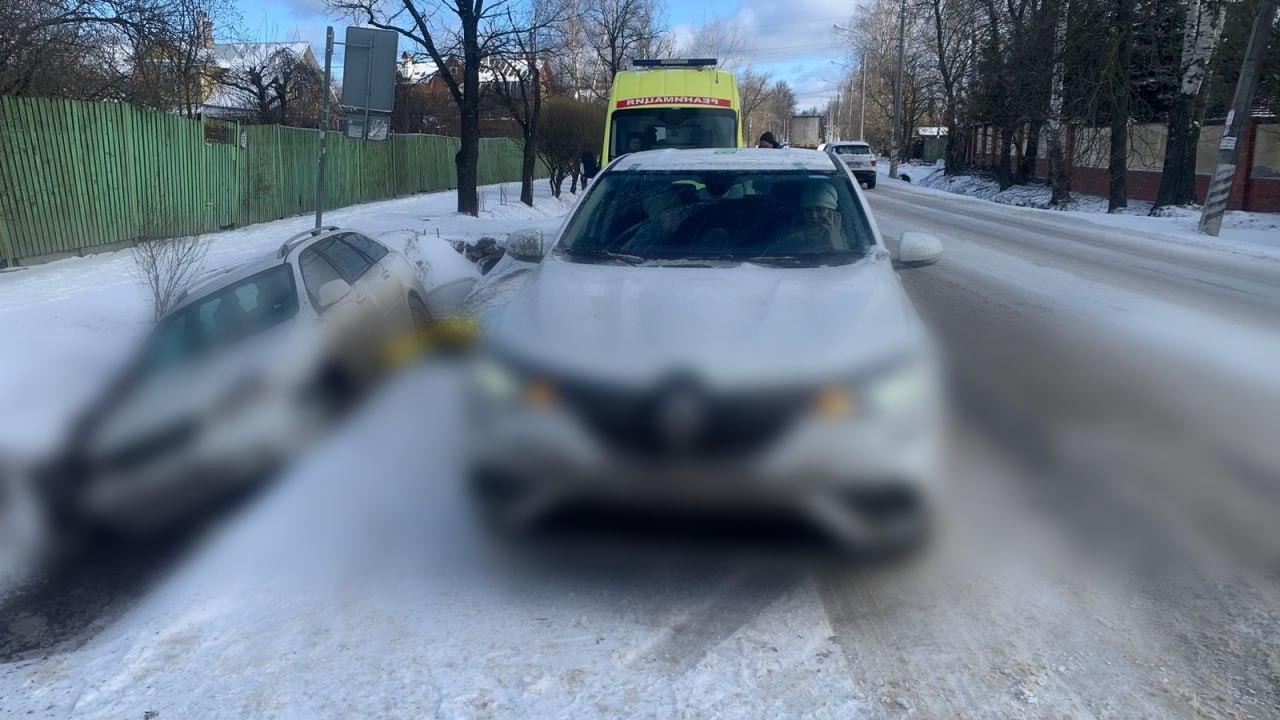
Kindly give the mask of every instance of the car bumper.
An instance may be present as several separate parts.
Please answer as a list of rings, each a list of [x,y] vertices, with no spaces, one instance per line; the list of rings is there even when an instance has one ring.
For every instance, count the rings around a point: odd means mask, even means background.
[[[920,510],[932,505],[938,488],[941,444],[941,411],[932,404],[895,418],[859,417],[835,421],[801,417],[771,440],[728,457],[700,458],[630,454],[613,448],[574,413],[562,407],[534,409],[519,407],[479,408],[472,437],[479,439],[470,450],[473,490],[505,506],[508,520],[518,525],[532,524],[564,506],[582,502],[634,508],[722,511],[765,511],[799,514],[841,539],[855,543],[874,540],[892,518],[885,508]]]

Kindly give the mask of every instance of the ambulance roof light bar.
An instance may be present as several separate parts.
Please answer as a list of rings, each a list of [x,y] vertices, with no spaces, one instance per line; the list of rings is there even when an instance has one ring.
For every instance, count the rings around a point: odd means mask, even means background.
[[[718,60],[713,58],[695,58],[681,59],[677,58],[643,59],[637,58],[632,61],[633,67],[647,68],[656,67],[709,67],[717,65]]]

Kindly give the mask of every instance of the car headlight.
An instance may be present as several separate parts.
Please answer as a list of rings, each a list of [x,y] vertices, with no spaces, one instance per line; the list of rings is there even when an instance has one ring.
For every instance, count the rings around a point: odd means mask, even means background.
[[[213,414],[220,417],[239,413],[247,407],[265,398],[268,393],[269,387],[264,377],[259,374],[251,374],[237,380],[230,388],[215,404]]]
[[[546,408],[556,403],[559,394],[554,384],[544,377],[522,373],[511,365],[503,362],[488,354],[478,360],[474,369],[474,382],[479,391],[491,400],[502,403],[522,404],[534,408]]]
[[[917,406],[929,396],[933,382],[932,372],[928,364],[919,360],[895,366],[883,374],[872,379],[866,384],[865,389],[869,404],[878,412],[890,413]]]
[[[918,358],[903,362],[897,362],[883,368],[875,374],[850,381],[829,384],[819,389],[815,395],[813,409],[818,416],[827,420],[843,420],[859,414],[871,415],[890,414],[918,405],[929,397],[934,381],[933,374],[928,363]]]

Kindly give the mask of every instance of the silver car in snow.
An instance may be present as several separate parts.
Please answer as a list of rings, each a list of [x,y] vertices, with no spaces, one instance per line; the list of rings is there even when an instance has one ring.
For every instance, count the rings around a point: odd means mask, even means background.
[[[602,173],[543,253],[526,233],[508,246],[535,265],[518,293],[486,319],[488,352],[475,367],[472,403],[475,442],[470,461],[472,490],[492,517],[517,528],[572,505],[796,512],[850,544],[892,544],[920,537],[937,484],[942,392],[931,343],[894,270],[938,261],[942,246],[932,237],[908,232],[890,253],[848,169],[818,150],[719,150],[639,152],[617,161]]]
[[[355,231],[325,226],[290,238],[275,252],[210,274],[198,281],[157,325],[131,363],[75,426],[67,450],[42,483],[59,521],[144,530],[163,525],[255,479],[290,456],[361,386],[381,371],[386,345],[429,321],[424,284],[410,261],[381,243]]]

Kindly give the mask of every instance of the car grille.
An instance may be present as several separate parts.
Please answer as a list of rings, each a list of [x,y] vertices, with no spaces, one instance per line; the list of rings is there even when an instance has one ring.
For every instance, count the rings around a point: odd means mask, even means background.
[[[560,386],[565,401],[604,443],[620,452],[653,457],[678,456],[722,459],[752,454],[772,442],[787,429],[811,401],[812,393],[790,390],[714,394],[703,389],[687,378],[675,377],[655,387],[640,390],[624,389],[598,384],[575,383]]]
[[[105,455],[100,462],[101,469],[113,471],[127,470],[153,459],[185,444],[195,435],[196,423],[192,421],[184,421],[143,436]]]

